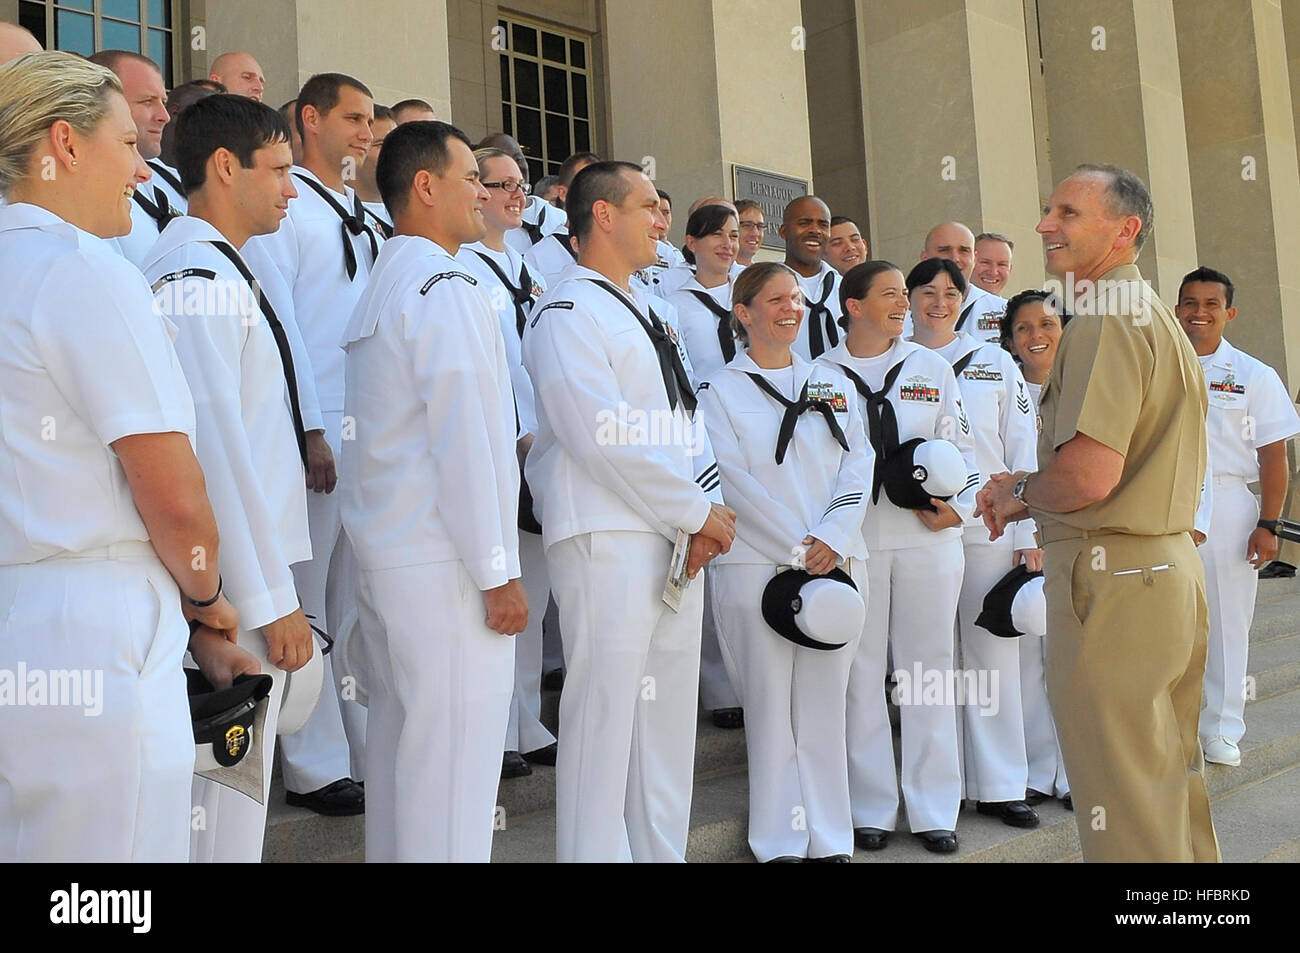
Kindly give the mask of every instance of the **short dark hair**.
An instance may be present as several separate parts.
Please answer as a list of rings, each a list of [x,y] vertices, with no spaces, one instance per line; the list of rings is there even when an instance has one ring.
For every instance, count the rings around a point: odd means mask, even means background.
[[[956,287],[964,295],[967,289],[967,281],[959,266],[951,259],[939,257],[932,257],[923,260],[913,267],[906,277],[906,286],[910,295],[916,288],[926,285],[933,281],[941,270],[946,272]]]
[[[712,204],[703,206],[689,216],[686,226],[685,236],[698,239],[716,233],[724,228],[728,219],[737,217],[730,207]],[[684,248],[682,253],[686,261],[692,265],[696,264],[694,253],[688,248]]]
[[[391,108],[394,114],[407,109],[417,109],[423,111],[436,112],[433,106],[425,100],[417,98],[407,98],[394,104]]]
[[[867,296],[874,281],[877,276],[888,271],[902,271],[894,264],[888,260],[878,259],[860,263],[849,270],[843,277],[840,284],[839,295],[842,314],[837,323],[847,331],[849,324],[849,314],[846,302],[851,299],[860,300]]]
[[[394,113],[391,108],[383,105],[375,104],[373,107],[374,119],[377,121],[382,119],[394,121]]]
[[[831,218],[830,223],[833,228],[838,225],[849,224],[858,227],[856,221],[847,216],[840,215],[836,215]]]
[[[471,149],[470,139],[459,129],[444,121],[410,121],[399,125],[385,139],[376,167],[376,182],[385,206],[391,215],[396,215],[406,207],[415,175],[423,170],[439,176],[444,172],[450,159],[449,140],[458,139]]]
[[[215,94],[191,103],[176,118],[176,146],[177,168],[186,195],[202,187],[205,181],[207,160],[221,147],[234,154],[243,167],[248,168],[254,164],[254,153],[259,149],[278,142],[290,143],[290,129],[284,117],[278,110],[250,98],[229,94]]]
[[[1206,266],[1201,266],[1185,275],[1181,280],[1178,292],[1178,300],[1181,300],[1182,292],[1187,284],[1195,282],[1218,283],[1224,286],[1227,307],[1232,307],[1235,293],[1235,288],[1233,282],[1225,273]]]
[[[562,162],[557,172],[560,185],[566,187],[571,186],[578,171],[585,165],[602,162],[599,156],[591,152],[579,152],[571,155]]]
[[[668,202],[671,209],[673,203],[670,195],[663,189],[656,188],[656,192],[660,198]]]
[[[739,199],[734,204],[739,215],[751,209],[756,209],[762,212],[762,206],[758,201],[751,199]]]
[[[304,83],[295,100],[296,104],[294,121],[300,137],[305,138],[303,115],[304,108],[309,105],[315,108],[319,114],[327,114],[339,103],[340,89],[346,86],[357,90],[373,100],[373,93],[360,81],[343,73],[321,73],[312,76]]]
[[[179,85],[169,92],[167,106],[171,119],[162,131],[160,159],[169,166],[177,166],[176,120],[181,112],[198,100],[226,91],[224,85],[218,90],[211,89],[213,84],[206,80],[200,81],[195,80]]]
[[[558,184],[558,177],[553,175],[547,175],[539,179],[532,189],[532,193],[540,197],[545,192]],[[527,174],[526,166],[521,171]]]
[[[1144,181],[1134,173],[1117,165],[1105,163],[1086,163],[1078,166],[1073,173],[1100,173],[1109,176],[1108,193],[1113,211],[1122,216],[1136,215],[1141,221],[1142,225],[1134,241],[1135,250],[1140,251],[1154,227],[1154,209],[1150,192]]]
[[[570,234],[576,236],[581,244],[591,232],[593,221],[593,206],[596,201],[605,201],[618,206],[625,200],[633,188],[628,173],[643,173],[642,167],[633,163],[620,161],[596,161],[582,169],[572,178],[565,204],[569,220]]]
[[[999,342],[1003,348],[1009,351],[1012,338],[1013,325],[1017,312],[1023,307],[1032,303],[1041,302],[1059,315],[1063,329],[1069,319],[1068,315],[1058,313],[1059,297],[1052,293],[1041,289],[1028,289],[1018,293],[1008,300],[1006,311],[1000,319],[999,332]]]

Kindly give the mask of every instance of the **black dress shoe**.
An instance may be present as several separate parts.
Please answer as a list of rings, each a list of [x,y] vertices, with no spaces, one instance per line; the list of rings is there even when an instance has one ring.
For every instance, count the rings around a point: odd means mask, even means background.
[[[349,778],[342,778],[313,792],[302,794],[286,791],[286,803],[292,806],[303,807],[323,816],[354,816],[363,814],[365,810],[365,798],[364,789],[356,782]]]
[[[531,764],[554,766],[557,760],[558,747],[557,743],[553,742],[545,747],[528,752],[522,754],[523,759]]]
[[[891,832],[881,829],[867,827],[865,828],[855,828],[854,833],[854,840],[856,846],[868,851],[876,851],[884,849],[887,845],[889,836]]]
[[[958,840],[955,832],[946,830],[932,830],[921,832],[915,832],[914,836],[920,839],[927,851],[938,853],[955,853],[958,848]]]
[[[1038,826],[1040,822],[1037,812],[1025,802],[1021,801],[993,802],[977,802],[977,810],[979,814],[997,817],[1006,825],[1021,828],[1033,828]]]
[[[511,779],[531,775],[532,769],[528,763],[517,751],[508,751],[503,753],[501,779]]]
[[[805,858],[786,855],[782,855],[763,862],[768,864],[789,863],[805,863]]]
[[[713,724],[719,728],[731,730],[743,728],[744,722],[742,708],[725,708],[712,710],[711,717]]]
[[[1027,789],[1024,799],[1025,803],[1031,806],[1036,806],[1039,804],[1051,799],[1051,795],[1039,791],[1035,789]]]
[[[838,854],[822,857],[810,857],[804,859],[804,863],[850,863],[851,859],[849,855]]]
[[[1072,812],[1074,811],[1074,807],[1071,795],[1067,794],[1062,797],[1062,804],[1065,809]]]
[[[554,669],[543,674],[541,684],[541,688],[546,691],[561,691],[564,681],[564,673],[563,669]]]
[[[1294,578],[1296,575],[1296,567],[1279,560],[1273,560],[1258,572],[1258,578],[1262,579],[1281,578]]]

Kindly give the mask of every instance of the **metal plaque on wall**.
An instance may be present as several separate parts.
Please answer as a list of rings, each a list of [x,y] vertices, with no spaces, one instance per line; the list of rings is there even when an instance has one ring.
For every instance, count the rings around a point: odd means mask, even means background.
[[[778,233],[785,207],[796,198],[809,194],[809,182],[805,180],[733,164],[734,196],[736,201],[747,199],[757,201],[762,209],[766,225],[762,247],[783,250],[784,242]]]

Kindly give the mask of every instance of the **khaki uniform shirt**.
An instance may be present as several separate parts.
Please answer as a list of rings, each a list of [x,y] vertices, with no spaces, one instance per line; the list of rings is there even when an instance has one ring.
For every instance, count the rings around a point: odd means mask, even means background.
[[[1154,536],[1191,531],[1207,461],[1206,434],[1207,391],[1196,355],[1170,309],[1146,286],[1135,264],[1116,267],[1101,278],[1092,309],[1082,306],[1066,327],[1040,401],[1038,455],[1040,471],[1051,462],[1059,448],[1077,434],[1084,434],[1125,456],[1123,470],[1118,484],[1104,500],[1070,513],[1049,513],[1031,507],[1031,515],[1043,529],[1058,523],[1079,529]]]

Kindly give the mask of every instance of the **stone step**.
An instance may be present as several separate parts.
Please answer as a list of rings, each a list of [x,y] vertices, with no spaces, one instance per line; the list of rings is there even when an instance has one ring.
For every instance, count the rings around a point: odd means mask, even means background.
[[[1260,579],[1258,585],[1257,604],[1286,600],[1300,595],[1300,578],[1292,578],[1290,579]]]
[[[1260,644],[1300,633],[1300,598],[1257,603],[1249,638],[1251,645]]]
[[[1256,677],[1255,698],[1252,702],[1277,695],[1300,687],[1300,635],[1293,635],[1288,637],[1251,645],[1249,649],[1248,674]]]
[[[1293,862],[1300,857],[1300,788],[1300,767],[1293,767],[1236,790],[1212,803],[1212,811],[1223,861],[1228,862]]]

